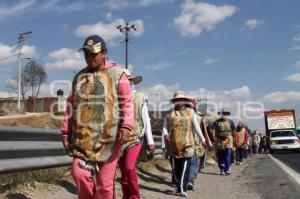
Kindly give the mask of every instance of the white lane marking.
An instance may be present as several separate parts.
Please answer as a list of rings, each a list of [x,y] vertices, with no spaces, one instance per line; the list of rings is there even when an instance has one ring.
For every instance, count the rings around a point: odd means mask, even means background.
[[[273,155],[268,154],[269,157],[277,164],[291,177],[295,180],[298,185],[300,185],[300,174],[298,173],[294,170],[289,167],[281,161],[272,156]]]

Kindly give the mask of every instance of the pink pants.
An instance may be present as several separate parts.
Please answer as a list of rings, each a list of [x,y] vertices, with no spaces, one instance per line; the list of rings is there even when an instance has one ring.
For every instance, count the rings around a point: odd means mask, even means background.
[[[142,144],[138,144],[128,150],[120,159],[119,166],[122,174],[121,181],[123,195],[123,199],[140,199],[139,188],[138,181],[138,177],[136,171],[136,164],[138,156],[142,148]]]
[[[96,175],[96,179],[94,180],[91,172],[84,169],[80,168],[78,164],[81,158],[73,158],[73,174],[74,180],[77,186],[78,199],[112,199],[116,198],[115,195],[115,189],[114,191],[115,185],[114,183],[117,164],[120,153],[121,146],[118,140],[115,145],[115,148],[111,156],[106,163],[102,164],[100,162],[98,165],[100,170]]]

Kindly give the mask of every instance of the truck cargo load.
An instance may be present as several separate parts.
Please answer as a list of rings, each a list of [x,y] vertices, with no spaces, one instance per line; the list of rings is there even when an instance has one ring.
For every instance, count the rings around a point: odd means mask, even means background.
[[[300,144],[298,136],[297,138],[296,127],[296,123],[295,110],[291,109],[282,109],[280,110],[276,110],[266,111],[264,112],[265,118],[265,122],[266,134],[270,151],[270,153],[273,153],[275,149],[276,150],[296,150],[298,153],[300,149]]]

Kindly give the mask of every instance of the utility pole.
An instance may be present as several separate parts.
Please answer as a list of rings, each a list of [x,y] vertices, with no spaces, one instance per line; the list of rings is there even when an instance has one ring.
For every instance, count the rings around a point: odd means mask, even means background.
[[[129,33],[131,29],[132,30],[136,31],[136,27],[135,24],[128,25],[130,24],[127,21],[124,27],[122,25],[118,25],[117,28],[117,29],[121,30],[119,31],[123,33],[124,31],[125,33],[125,68],[128,69],[128,40],[129,42],[128,31]]]
[[[21,108],[21,102],[20,104],[21,98],[21,52],[23,45],[25,41],[25,36],[30,34],[33,32],[31,31],[27,31],[29,32],[24,32],[19,34],[18,42],[19,46],[18,59],[18,109],[20,112]]]

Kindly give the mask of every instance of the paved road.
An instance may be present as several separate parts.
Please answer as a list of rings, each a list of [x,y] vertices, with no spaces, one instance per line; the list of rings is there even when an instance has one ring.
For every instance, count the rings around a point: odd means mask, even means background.
[[[300,173],[300,153],[296,153],[288,152],[285,153],[281,152],[283,153],[278,153],[272,154],[273,156],[274,157],[281,161],[294,170],[299,173]]]
[[[189,199],[213,199],[217,198],[228,199],[240,198],[245,199],[298,199],[300,195],[300,186],[288,175],[271,159],[266,154],[260,154],[247,160],[240,166],[233,166],[233,174],[230,176],[222,176],[218,175],[218,170],[217,166],[208,166],[198,177],[196,183],[194,192],[189,192]],[[156,168],[150,171],[139,170],[139,180],[140,184],[141,198],[146,199],[173,199],[181,198],[174,192],[175,188],[169,183],[170,181],[169,165],[165,162],[162,166],[156,165]],[[26,199],[76,199],[76,188],[72,181],[61,181],[58,187],[52,191],[42,192],[38,192],[27,195]],[[119,183],[117,183],[117,198],[121,198],[121,191]]]
[[[280,199],[284,198],[293,199],[299,198],[300,194],[300,186],[288,175],[273,161],[269,157],[265,155],[260,155],[254,158],[258,161],[251,161],[247,167],[241,174],[249,177],[248,181],[245,185],[250,187],[250,188],[261,196],[261,198],[268,199]]]

